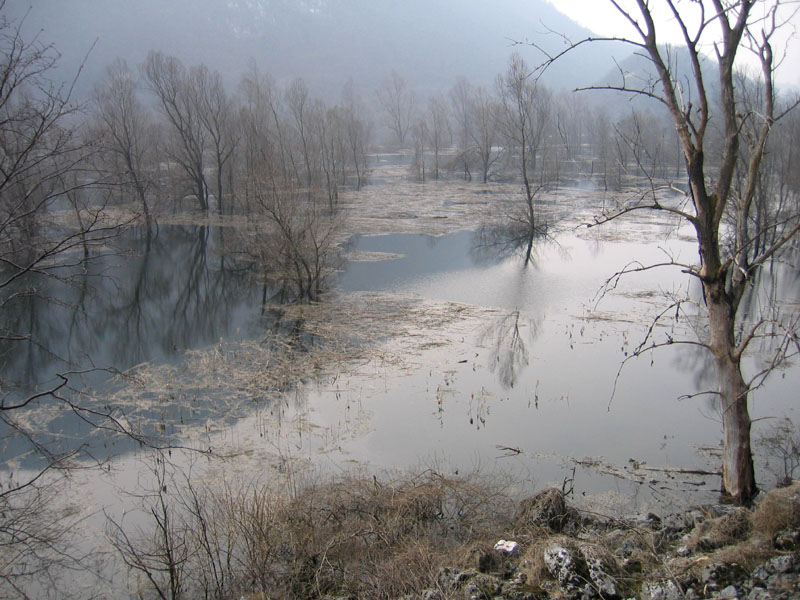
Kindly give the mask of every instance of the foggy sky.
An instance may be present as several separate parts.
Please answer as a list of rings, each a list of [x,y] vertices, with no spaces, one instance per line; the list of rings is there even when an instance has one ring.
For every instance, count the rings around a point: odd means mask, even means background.
[[[42,42],[52,43],[62,56],[59,74],[68,80],[86,59],[79,85],[88,90],[111,61],[120,56],[133,65],[140,64],[149,50],[159,50],[178,57],[187,65],[202,63],[221,72],[231,86],[252,60],[280,81],[302,76],[313,91],[324,96],[337,97],[349,77],[363,93],[370,92],[395,68],[422,97],[448,89],[459,75],[475,83],[491,86],[496,75],[505,69],[509,55],[518,49],[530,64],[537,64],[543,56],[532,47],[514,46],[514,41],[532,40],[554,49],[564,42],[558,36],[544,33],[549,28],[576,38],[587,33],[543,0],[435,0],[136,0],[36,0],[7,0],[5,12],[10,18],[23,19],[27,39],[37,32]],[[548,83],[556,87],[574,87],[594,80],[612,65],[606,53],[594,51],[570,58],[548,74]]]

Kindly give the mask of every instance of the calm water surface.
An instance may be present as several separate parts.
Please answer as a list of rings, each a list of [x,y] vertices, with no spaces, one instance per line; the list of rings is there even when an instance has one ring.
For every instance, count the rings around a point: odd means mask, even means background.
[[[687,294],[688,280],[676,269],[661,269],[627,277],[597,304],[597,293],[606,278],[636,258],[646,264],[665,260],[665,250],[678,261],[692,262],[694,249],[690,242],[646,243],[626,234],[613,241],[600,242],[568,233],[538,247],[533,264],[526,264],[517,256],[498,259],[481,247],[481,237],[468,231],[439,238],[421,235],[389,235],[358,238],[355,250],[401,254],[403,258],[350,264],[340,283],[344,290],[411,293],[422,298],[495,307],[507,312],[467,334],[463,344],[429,351],[420,361],[419,371],[389,380],[379,392],[366,381],[349,392],[350,398],[338,403],[366,405],[373,421],[371,432],[352,441],[347,450],[353,457],[380,465],[411,465],[427,459],[457,470],[477,465],[491,469],[508,467],[526,472],[536,485],[557,483],[570,476],[576,460],[582,463],[600,461],[603,465],[581,470],[575,488],[588,493],[614,489],[628,496],[640,491],[615,477],[598,477],[610,465],[625,469],[636,461],[652,468],[718,469],[716,455],[707,448],[719,445],[722,432],[717,411],[708,395],[685,397],[714,387],[708,358],[695,347],[678,345],[646,354],[627,363],[616,381],[620,364],[644,336],[649,319],[667,304],[666,294]],[[776,375],[751,396],[757,435],[772,418],[787,416],[797,422],[798,369],[792,368]],[[667,497],[677,490],[711,498],[720,481],[716,477],[696,478],[686,485],[668,482],[663,472],[654,471],[645,496]],[[330,422],[338,418],[327,391],[308,401]],[[797,297],[796,281],[781,292],[787,297]],[[759,363],[755,356],[745,366],[752,374]],[[761,456],[761,477],[770,479]]]
[[[517,254],[497,250],[479,233],[465,231],[441,237],[407,234],[356,237],[352,242],[356,251],[390,253],[392,259],[350,263],[335,284],[342,293],[372,291],[412,295],[424,300],[462,303],[496,309],[485,322],[465,322],[413,358],[414,368],[399,370],[374,366],[355,369],[345,381],[324,379],[293,401],[254,407],[254,416],[221,426],[221,440],[208,440],[209,446],[234,442],[250,449],[251,455],[278,450],[335,472],[352,464],[384,469],[430,466],[449,473],[479,469],[514,473],[522,487],[537,488],[573,479],[577,493],[615,493],[643,500],[686,501],[687,491],[701,500],[713,499],[719,478],[709,476],[678,484],[659,471],[635,484],[607,472],[629,469],[635,460],[652,468],[718,469],[717,457],[705,449],[719,445],[721,431],[717,411],[707,395],[685,398],[712,386],[707,358],[692,346],[675,346],[629,361],[617,379],[620,364],[642,338],[650,318],[665,304],[665,294],[696,293],[676,268],[651,271],[626,278],[598,303],[597,293],[606,278],[635,258],[645,263],[663,261],[666,251],[677,260],[694,261],[693,244],[680,241],[641,241],[633,224],[605,242],[567,232],[537,246],[529,265]],[[112,365],[121,369],[146,361],[176,361],[185,350],[227,339],[244,339],[276,327],[275,316],[261,314],[262,290],[244,269],[214,251],[222,232],[204,227],[165,227],[147,244],[134,235],[114,255],[96,263],[89,287],[70,289],[63,306],[44,308],[34,302],[19,308],[19,321],[32,321],[42,338],[55,340],[56,354],[6,353],[4,369],[20,380],[42,380],[46,373],[76,365]],[[788,416],[797,424],[798,368],[789,368],[751,396],[757,436],[774,418]],[[280,424],[265,434],[263,411],[280,412]],[[762,456],[759,463],[762,481],[774,479]],[[51,425],[61,434],[72,425],[58,420]],[[184,419],[184,412],[166,412],[161,419]],[[796,279],[784,294],[797,296]],[[6,457],[19,450],[6,441]],[[757,367],[757,356],[746,365],[750,372]],[[79,428],[65,443],[82,434]]]

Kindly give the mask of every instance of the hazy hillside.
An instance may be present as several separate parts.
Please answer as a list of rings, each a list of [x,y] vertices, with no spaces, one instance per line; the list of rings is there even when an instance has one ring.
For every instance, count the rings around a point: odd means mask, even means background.
[[[40,40],[53,43],[62,55],[61,67],[64,77],[74,72],[97,40],[86,62],[80,89],[87,89],[117,55],[137,65],[151,48],[178,56],[187,64],[202,62],[221,71],[232,84],[251,59],[280,80],[301,76],[318,93],[337,96],[348,77],[363,91],[374,89],[393,67],[421,94],[448,87],[459,74],[476,83],[491,84],[496,74],[504,69],[514,40],[532,39],[553,49],[564,44],[557,36],[545,35],[546,27],[578,38],[586,33],[543,0],[497,0],[491,3],[480,0],[228,0],[69,0],[36,0],[7,0],[6,13],[11,17],[24,17],[27,35],[41,30]],[[609,59],[601,47],[569,57],[547,75],[550,85],[571,87],[595,80],[608,69]],[[518,48],[532,65],[542,56],[532,48]]]

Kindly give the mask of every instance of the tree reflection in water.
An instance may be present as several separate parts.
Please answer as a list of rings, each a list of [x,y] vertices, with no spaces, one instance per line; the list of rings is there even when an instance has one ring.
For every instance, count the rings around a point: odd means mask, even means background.
[[[506,389],[512,389],[518,380],[520,375],[529,364],[530,360],[528,345],[533,343],[539,332],[539,323],[533,319],[522,316],[519,309],[498,318],[485,329],[479,338],[479,344],[488,346],[489,350],[488,365],[490,372],[495,373],[501,385]]]
[[[162,226],[156,236],[132,232],[121,238],[114,253],[91,263],[77,284],[69,286],[44,278],[37,282],[37,294],[20,294],[4,306],[3,328],[19,332],[27,338],[23,352],[16,339],[10,344],[3,339],[4,380],[20,386],[36,385],[48,380],[58,371],[111,367],[122,370],[147,360],[171,360],[185,350],[217,341],[252,322],[258,316],[259,296],[257,288],[247,276],[247,269],[215,251],[221,244],[222,228],[199,226]]]
[[[229,336],[243,335],[259,320],[260,299],[257,287],[248,276],[247,270],[216,250],[222,247],[223,229],[197,225],[193,226],[160,226],[158,233],[132,230],[115,240],[116,246],[86,264],[84,270],[63,279],[39,277],[23,290],[6,290],[1,328],[19,333],[15,339],[0,339],[0,355],[3,361],[3,386],[6,399],[23,396],[59,380],[59,374],[69,373],[69,386],[59,391],[67,398],[79,398],[82,406],[96,409],[99,415],[122,414],[103,400],[105,394],[91,391],[104,383],[112,372],[124,371],[145,361],[168,362],[178,359],[187,349],[205,346]],[[70,448],[76,440],[80,446],[93,429],[86,414],[77,415],[32,403],[25,417],[45,436],[36,443],[52,442],[52,451]],[[3,430],[6,457],[28,455],[31,439]],[[158,406],[159,422],[182,422],[181,408]],[[164,433],[163,427],[141,432],[146,435]]]
[[[532,227],[526,220],[512,216],[502,222],[485,224],[478,229],[472,251],[474,257],[477,262],[494,261],[515,256],[521,257],[525,266],[535,263],[535,252],[537,244],[554,240],[549,234],[550,229],[546,223]]]
[[[529,347],[539,334],[539,321],[531,317],[529,313],[523,313],[521,309],[531,310],[536,307],[522,307],[527,298],[524,289],[527,267],[533,264],[535,246],[548,240],[546,227],[531,229],[526,222],[515,220],[501,224],[485,225],[479,229],[474,239],[471,253],[476,262],[488,262],[495,263],[500,260],[512,257],[522,258],[522,268],[519,274],[518,284],[510,299],[515,307],[512,311],[499,317],[484,330],[479,339],[480,344],[485,344],[490,348],[489,367],[491,372],[496,374],[501,385],[506,389],[513,388],[530,361]]]

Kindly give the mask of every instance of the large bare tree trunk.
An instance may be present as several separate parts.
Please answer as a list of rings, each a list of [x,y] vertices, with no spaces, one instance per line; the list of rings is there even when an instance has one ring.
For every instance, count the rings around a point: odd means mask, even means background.
[[[719,402],[723,428],[723,494],[740,504],[749,504],[757,493],[750,441],[751,422],[748,409],[748,386],[742,375],[740,359],[734,339],[735,309],[732,299],[725,294],[723,281],[706,284],[706,301],[708,306],[711,349],[713,353],[718,386]]]
[[[750,442],[750,427],[751,423],[748,410],[747,387],[742,377],[738,363],[722,357],[716,360],[718,377],[720,381],[720,398],[722,406],[722,412],[724,439],[723,458],[723,493],[739,504],[750,504],[757,491]]]
[[[751,340],[774,335],[764,324],[770,323],[795,340],[798,332],[796,315],[784,320],[774,312],[736,317],[744,292],[754,284],[758,271],[794,244],[800,232],[800,213],[776,205],[765,215],[756,193],[761,185],[774,179],[763,160],[768,154],[768,137],[778,121],[800,106],[800,96],[776,106],[773,75],[784,54],[772,55],[777,32],[797,16],[799,8],[783,0],[716,0],[694,2],[637,0],[629,2],[608,1],[630,27],[631,36],[584,39],[546,60],[540,70],[545,69],[564,54],[581,45],[599,40],[621,42],[649,60],[655,74],[644,84],[622,74],[618,83],[590,87],[654,99],[662,103],[671,117],[685,160],[690,191],[684,206],[667,206],[654,197],[605,216],[601,223],[639,209],[666,211],[693,225],[696,234],[701,265],[681,265],[702,284],[708,320],[708,339],[698,340],[711,354],[715,365],[724,436],[723,493],[739,504],[749,504],[757,492],[751,451],[748,400],[749,385],[742,376],[741,359]],[[656,4],[666,12],[682,34],[689,67],[674,62],[671,51],[659,42],[664,26]],[[757,78],[734,77],[741,48],[758,59],[762,70]],[[714,48],[719,86],[710,85],[712,70],[706,66],[705,48]],[[786,348],[778,344],[771,368],[787,358]],[[713,126],[717,139],[706,138]]]

